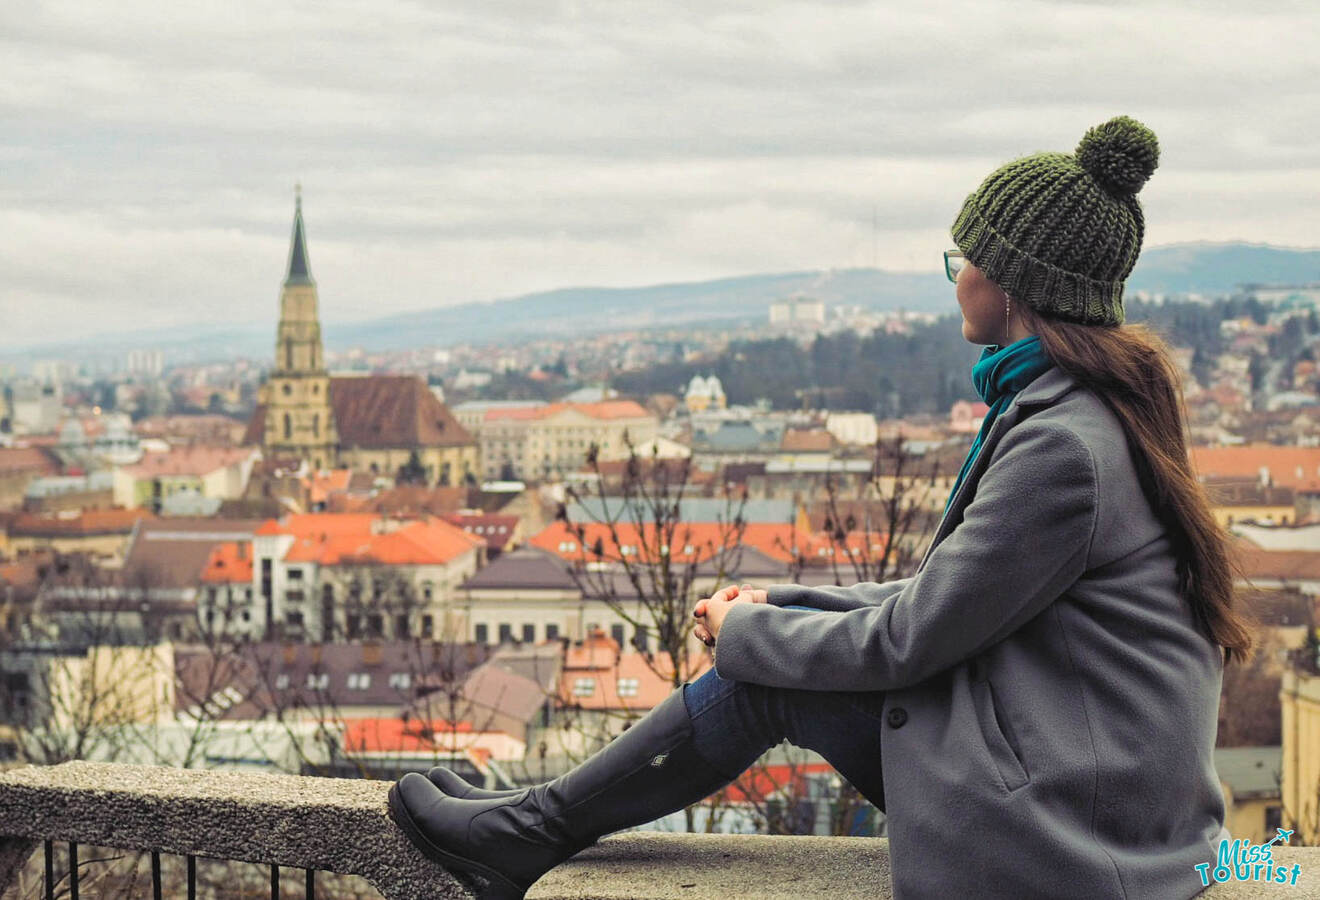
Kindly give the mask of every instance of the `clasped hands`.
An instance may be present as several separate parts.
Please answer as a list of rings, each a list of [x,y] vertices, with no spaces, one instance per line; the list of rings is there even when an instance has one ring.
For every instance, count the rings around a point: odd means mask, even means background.
[[[728,610],[736,603],[768,603],[768,592],[763,589],[753,589],[751,585],[730,585],[717,591],[711,597],[697,601],[692,614],[698,623],[694,627],[694,634],[708,646],[713,646]]]

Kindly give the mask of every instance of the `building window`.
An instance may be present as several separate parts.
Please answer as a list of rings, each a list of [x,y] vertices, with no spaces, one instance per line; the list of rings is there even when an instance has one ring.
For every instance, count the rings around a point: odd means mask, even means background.
[[[348,674],[347,683],[347,687],[351,690],[365,690],[369,688],[371,680],[371,673],[363,672],[354,672]]]
[[[360,637],[361,629],[361,615],[350,614],[345,617],[346,638],[350,640],[356,639]]]
[[[488,625],[483,623],[475,625],[474,631],[474,641],[479,644],[487,644],[489,641],[489,632]]]
[[[286,440],[291,438],[292,430],[292,423],[291,416],[286,413],[283,417],[283,435]]]
[[[424,600],[429,603],[433,598],[433,585],[429,581],[423,584],[422,592]]]
[[[285,596],[286,601],[291,602],[300,602],[304,600],[304,591],[300,589],[294,590],[287,590]]]
[[[524,624],[522,627],[522,641],[525,643],[533,643],[535,640],[535,624]]]
[[[559,625],[551,623],[545,626],[546,639],[549,641],[557,640],[559,637]]]
[[[617,695],[621,698],[626,698],[635,697],[639,694],[640,682],[638,678],[619,678],[616,685]]]
[[[594,695],[596,688],[596,680],[591,677],[579,677],[574,680],[573,687],[573,695],[579,697],[588,697]]]
[[[649,642],[647,630],[642,627],[638,627],[635,631],[633,642],[634,647],[641,652],[647,652]]]
[[[1282,810],[1281,806],[1274,805],[1266,806],[1265,813],[1265,827],[1268,834],[1281,827],[1282,823]]]
[[[312,432],[314,438],[319,438],[319,414],[314,414],[312,418]],[[317,469],[320,468],[318,459]]]
[[[288,688],[290,680],[288,674],[278,674],[275,679],[275,688],[278,690],[284,690]]]
[[[613,640],[622,647],[625,641],[625,627],[621,624],[615,624],[611,626],[610,633]]]
[[[307,675],[307,688],[313,690],[325,690],[328,686],[329,673],[319,673],[309,672]]]
[[[303,579],[304,574],[302,568],[289,568],[286,573],[289,580],[300,581]]]
[[[389,680],[389,686],[401,690],[409,690],[411,682],[410,672],[401,672],[391,673]]]
[[[367,615],[367,630],[368,636],[378,638],[382,636],[383,632],[383,615],[378,613],[372,613]]]
[[[429,614],[425,614],[422,616],[421,627],[422,636],[428,638],[432,636],[433,632],[433,616]]]
[[[408,614],[400,614],[396,616],[395,637],[399,639],[406,639],[410,637],[410,623]]]
[[[250,611],[246,609],[242,611],[241,616],[242,621],[246,623],[251,621],[251,615]]]
[[[502,623],[498,627],[499,643],[504,644],[512,641],[512,626],[506,623]]]
[[[303,626],[303,616],[301,612],[296,611],[286,613],[286,623],[288,627],[295,629],[301,629]]]

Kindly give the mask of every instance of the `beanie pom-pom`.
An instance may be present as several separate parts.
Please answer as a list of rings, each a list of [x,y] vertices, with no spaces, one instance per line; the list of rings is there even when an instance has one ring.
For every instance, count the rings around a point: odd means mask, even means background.
[[[1158,140],[1151,130],[1136,120],[1126,116],[1118,116],[1088,130],[1077,147],[1076,156],[1078,163],[1104,187],[1115,194],[1132,195],[1137,193],[1153,173],[1158,164],[1159,152]]]

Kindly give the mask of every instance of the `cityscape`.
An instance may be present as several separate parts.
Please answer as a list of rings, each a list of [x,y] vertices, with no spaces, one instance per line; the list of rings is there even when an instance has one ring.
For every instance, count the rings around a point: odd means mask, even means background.
[[[384,5],[376,12],[241,7],[232,23],[192,9],[157,23],[155,10],[17,13],[0,79],[6,165],[5,340],[0,346],[0,824],[52,803],[96,806],[149,836],[116,852],[44,812],[5,842],[3,900],[56,896],[171,896],[328,898],[452,896],[386,887],[381,868],[339,860],[385,812],[383,784],[440,766],[478,790],[519,791],[571,771],[715,665],[692,610],[721,588],[795,584],[829,589],[914,576],[991,413],[970,375],[979,356],[941,262],[953,213],[991,163],[1075,140],[1090,122],[1128,109],[1159,126],[1163,167],[1141,195],[1150,230],[1122,297],[1126,320],[1159,336],[1177,364],[1191,467],[1232,547],[1235,604],[1251,619],[1257,654],[1224,670],[1213,759],[1234,838],[1320,847],[1320,250],[1315,247],[1313,126],[1283,128],[1320,70],[1301,40],[1312,10],[1248,21],[1228,10],[1159,10],[1159,35],[1102,42],[1130,24],[1124,12],[1060,2],[1030,21],[952,5],[927,19],[878,5],[774,4],[756,15],[740,9],[635,17],[570,2],[542,10]],[[721,791],[636,829],[642,835],[889,837],[889,818],[817,753],[782,742]],[[1189,52],[1175,34],[1220,41],[1232,67]],[[981,60],[965,26],[1024,51]],[[124,811],[140,800],[171,823],[157,832]],[[1205,91],[1242,100],[1231,122]],[[1076,41],[1076,64],[1055,57],[1062,35]],[[51,76],[30,98],[21,69]],[[320,779],[353,786],[339,799]],[[308,808],[305,832],[285,825]]]

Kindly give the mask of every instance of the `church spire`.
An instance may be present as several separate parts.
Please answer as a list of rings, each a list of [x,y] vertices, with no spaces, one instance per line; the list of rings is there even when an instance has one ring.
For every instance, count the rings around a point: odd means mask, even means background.
[[[293,232],[285,285],[314,284],[310,271],[301,207],[301,184],[295,186],[296,205]]]

